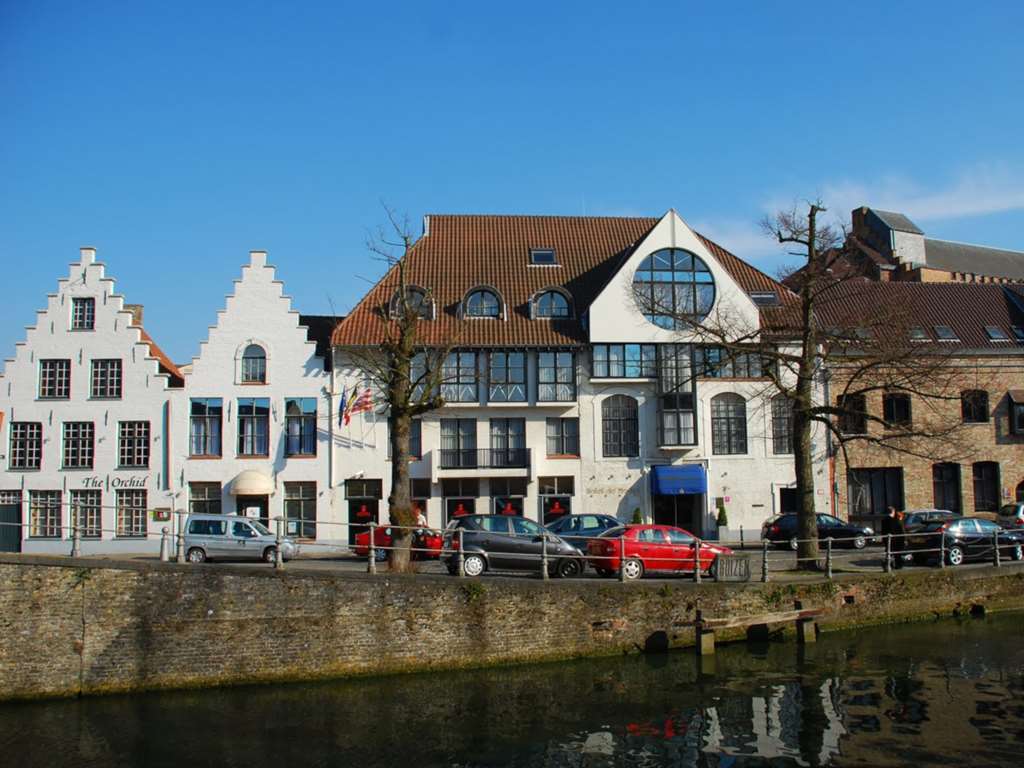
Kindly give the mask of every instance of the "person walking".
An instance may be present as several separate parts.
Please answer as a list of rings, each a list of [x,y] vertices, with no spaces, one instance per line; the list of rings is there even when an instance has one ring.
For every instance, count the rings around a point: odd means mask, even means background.
[[[885,517],[882,524],[882,533],[891,537],[892,566],[898,569],[903,567],[903,561],[902,552],[904,545],[905,531],[902,516],[893,506],[889,506]]]

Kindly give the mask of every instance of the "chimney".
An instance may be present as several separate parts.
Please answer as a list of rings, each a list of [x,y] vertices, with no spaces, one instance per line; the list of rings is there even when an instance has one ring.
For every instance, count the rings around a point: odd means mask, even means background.
[[[84,266],[90,265],[95,262],[96,250],[93,246],[82,246],[80,249],[80,263]]]
[[[143,326],[144,306],[140,304],[124,304],[124,310],[132,313],[132,326]]]

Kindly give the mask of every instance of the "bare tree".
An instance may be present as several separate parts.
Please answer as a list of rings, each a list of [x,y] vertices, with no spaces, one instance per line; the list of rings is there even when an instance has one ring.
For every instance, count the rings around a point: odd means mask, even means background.
[[[821,224],[818,218],[826,209],[816,201],[804,215],[794,209],[764,219],[763,229],[780,243],[796,247],[803,263],[786,279],[791,289],[782,291],[773,306],[764,306],[756,319],[737,307],[719,306],[706,315],[682,312],[658,301],[658,291],[636,292],[642,313],[668,319],[670,324],[695,342],[719,348],[721,366],[755,355],[766,382],[765,401],[779,398],[780,422],[789,423],[798,503],[798,566],[814,570],[819,552],[815,511],[814,466],[817,458],[845,451],[850,443],[869,442],[898,453],[947,459],[957,456],[960,420],[949,418],[941,402],[960,397],[948,373],[950,354],[938,345],[917,343],[912,336],[913,316],[909,307],[880,305],[877,293],[881,286],[832,270],[842,257],[843,233],[840,228]],[[926,410],[911,422],[893,414],[878,415],[866,409],[867,398],[878,393],[911,397]],[[813,441],[816,429],[825,436],[824,446],[816,448]]]
[[[423,339],[422,322],[431,318],[435,304],[430,288],[412,285],[407,278],[408,257],[415,243],[407,218],[400,218],[385,205],[388,225],[368,240],[367,247],[389,268],[381,283],[389,290],[385,301],[370,309],[383,320],[384,332],[377,346],[344,349],[354,365],[365,377],[374,395],[376,409],[387,413],[391,462],[391,489],[388,499],[390,523],[397,527],[392,529],[391,571],[410,572],[412,534],[410,528],[417,523],[411,503],[409,465],[411,458],[411,439],[413,419],[444,406],[443,386],[446,376],[446,361],[455,348],[455,340],[441,342]]]

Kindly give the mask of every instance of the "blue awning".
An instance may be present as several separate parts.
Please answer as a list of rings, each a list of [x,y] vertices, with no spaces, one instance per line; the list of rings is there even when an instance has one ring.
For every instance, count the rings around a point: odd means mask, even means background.
[[[659,495],[703,494],[707,492],[707,483],[705,467],[699,464],[687,464],[676,466],[658,465],[651,468],[651,494]]]

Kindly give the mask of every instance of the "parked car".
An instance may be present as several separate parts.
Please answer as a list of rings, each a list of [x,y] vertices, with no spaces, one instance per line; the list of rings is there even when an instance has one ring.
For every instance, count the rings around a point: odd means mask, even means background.
[[[875,536],[874,530],[870,527],[849,523],[827,514],[820,513],[816,514],[818,538],[820,542],[830,537],[840,543],[855,549],[863,549]],[[792,512],[768,520],[762,525],[761,538],[777,545],[787,547],[795,551],[797,547],[798,534],[797,515]]]
[[[257,520],[235,515],[210,514],[206,515],[189,515],[185,527],[184,546],[187,560],[193,564],[215,559],[257,559],[272,563],[276,560],[277,544],[275,535]],[[292,539],[284,538],[281,545],[282,557],[287,560],[298,555],[299,547]]]
[[[425,528],[413,530],[411,558],[415,560],[426,559],[438,559],[442,549],[443,538],[441,532]],[[390,526],[378,526],[374,530],[375,559],[382,562],[389,559],[392,543],[392,531]],[[369,552],[369,530],[356,534],[353,550],[357,556],[366,557]]]
[[[920,509],[905,512],[903,522],[905,531],[908,533],[918,530],[929,524],[946,522],[961,518],[961,514],[947,510],[935,509]]]
[[[562,577],[580,576],[585,569],[585,558],[582,551],[535,522],[520,516],[474,514],[453,518],[445,530],[443,541],[444,561],[451,575],[457,574],[458,529],[462,530],[462,549],[464,573],[468,576],[478,576],[488,570],[539,570],[545,540],[551,575]]]
[[[601,536],[588,542],[588,562],[601,576],[611,576],[622,568],[626,579],[631,580],[641,578],[646,572],[659,571],[694,572],[696,567],[696,550],[698,538],[684,529],[663,525],[640,525],[630,524],[605,531]],[[732,554],[732,550],[727,547],[712,543],[700,541],[700,569],[714,575],[715,563],[719,554]],[[625,562],[622,557],[623,543],[625,547]]]
[[[983,518],[969,517],[927,524],[907,537],[907,549],[918,563],[939,559],[940,549],[944,549],[946,563],[955,566],[971,560],[988,559],[993,558],[994,539],[997,535],[1001,553],[1014,560],[1024,559],[1024,531],[1002,529],[996,522]]]
[[[621,526],[621,522],[611,515],[589,514],[563,515],[547,526],[547,529],[571,542],[575,542],[582,548],[583,542],[580,540],[598,537],[607,530]]]
[[[1024,529],[1024,502],[1018,502],[1016,503],[1003,505],[1000,509],[997,516],[996,522],[1004,528],[1019,528]]]

